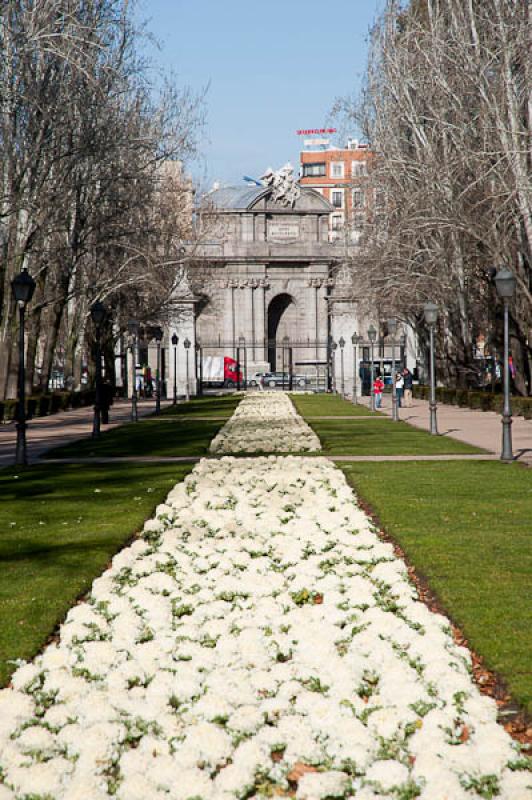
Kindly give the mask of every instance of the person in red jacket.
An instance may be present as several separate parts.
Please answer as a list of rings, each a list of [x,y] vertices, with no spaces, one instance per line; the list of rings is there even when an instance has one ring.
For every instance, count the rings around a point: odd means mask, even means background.
[[[384,383],[381,377],[377,376],[374,381],[373,385],[373,389],[375,400],[375,408],[381,408],[382,400],[382,395],[384,388]]]

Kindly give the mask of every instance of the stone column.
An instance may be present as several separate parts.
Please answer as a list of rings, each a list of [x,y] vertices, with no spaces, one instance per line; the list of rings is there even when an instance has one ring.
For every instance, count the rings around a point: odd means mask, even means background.
[[[231,278],[227,282],[227,295],[226,299],[227,303],[227,309],[228,313],[226,318],[229,320],[229,329],[228,331],[232,357],[236,359],[236,341],[237,337],[236,326],[236,299],[235,294],[238,288],[238,280]]]
[[[250,314],[251,330],[250,330],[252,346],[249,352],[253,361],[257,360],[256,359],[257,326],[257,312],[255,299],[256,297],[256,290],[258,286],[258,281],[255,277],[248,280]]]
[[[265,277],[259,279],[259,290],[257,306],[259,310],[259,319],[261,323],[261,327],[257,326],[258,335],[263,343],[262,351],[264,361],[268,361],[268,326],[267,315],[266,294],[270,286],[269,279],[266,274]]]

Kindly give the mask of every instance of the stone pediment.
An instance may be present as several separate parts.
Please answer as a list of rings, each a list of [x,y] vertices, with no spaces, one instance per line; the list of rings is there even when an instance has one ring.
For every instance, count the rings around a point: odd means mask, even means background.
[[[282,213],[286,214],[301,213],[329,213],[333,211],[333,208],[327,200],[320,194],[314,190],[302,186],[300,193],[293,205],[287,207],[283,202],[274,198],[272,191],[268,191],[262,194],[252,202],[248,208],[249,211],[264,211],[267,213]]]
[[[293,213],[329,213],[334,210],[328,201],[316,191],[307,187],[300,187],[300,192],[293,204],[287,206],[281,199],[274,199],[274,190],[270,187],[231,186],[218,189],[209,193],[205,199],[206,207],[219,212],[250,212]]]

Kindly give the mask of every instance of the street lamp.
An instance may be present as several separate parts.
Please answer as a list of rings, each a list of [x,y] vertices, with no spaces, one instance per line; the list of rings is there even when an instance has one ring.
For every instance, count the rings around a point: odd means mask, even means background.
[[[17,432],[15,465],[27,465],[26,431],[25,390],[25,307],[31,301],[36,285],[35,281],[26,270],[22,270],[11,282],[12,293],[19,309],[19,359],[18,382]]]
[[[188,402],[190,399],[189,371],[189,350],[191,346],[191,343],[188,337],[184,340],[184,346],[186,353],[186,401]]]
[[[435,328],[438,318],[438,307],[433,303],[430,302],[424,305],[424,316],[426,324],[429,328],[430,338],[430,399],[429,403],[430,415],[430,433],[434,435],[438,435],[437,424],[436,384],[435,365],[434,340],[434,334]]]
[[[358,345],[362,340],[362,336],[359,337],[355,331],[351,338],[352,343],[353,347],[353,402],[356,406],[357,402],[357,385],[358,363]]]
[[[173,378],[173,405],[177,405],[177,347],[179,340],[179,338],[175,332],[171,337],[171,341],[173,348],[173,359],[174,363]]]
[[[107,315],[107,311],[104,305],[101,301],[97,301],[90,307],[90,315],[95,327],[96,361],[95,386],[95,399],[93,421],[92,439],[100,437],[101,418],[101,327]]]
[[[371,390],[370,395],[371,409],[373,412],[376,410],[375,401],[374,385],[375,379],[374,350],[374,345],[376,340],[377,334],[375,327],[372,324],[368,330],[368,338],[370,342],[371,351],[370,353],[371,357],[370,372]]]
[[[340,348],[341,366],[341,394],[343,398],[345,395],[345,384],[344,361],[344,349],[346,342],[342,335],[338,342]]]
[[[137,349],[138,345],[139,323],[135,320],[128,320],[128,332],[131,338],[131,346],[133,373],[133,384],[131,400],[131,422],[138,422],[138,407],[137,384],[137,372],[138,354]]]
[[[155,415],[160,415],[161,407],[160,403],[161,397],[161,343],[163,336],[163,330],[158,326],[153,329],[153,337],[155,338],[157,349],[156,396]]]
[[[503,367],[504,401],[502,417],[502,445],[501,460],[505,462],[513,462],[512,437],[511,431],[512,417],[510,395],[509,345],[509,302],[514,296],[516,285],[516,279],[512,272],[501,267],[494,277],[497,293],[504,303],[504,360]]]
[[[394,317],[387,320],[388,332],[391,338],[392,346],[392,421],[398,421],[399,417],[396,389],[395,370],[396,370],[395,359],[395,350],[397,327],[397,321]]]

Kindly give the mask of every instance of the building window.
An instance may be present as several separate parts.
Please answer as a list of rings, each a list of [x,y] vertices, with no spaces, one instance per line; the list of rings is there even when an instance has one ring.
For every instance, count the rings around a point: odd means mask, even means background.
[[[331,162],[331,178],[337,178],[344,179],[344,162]]]
[[[331,221],[331,227],[333,231],[338,231],[342,230],[344,222],[343,214],[332,214]]]
[[[365,200],[364,191],[359,188],[354,188],[352,191],[352,202],[353,208],[363,208],[365,204]]]
[[[376,208],[380,209],[384,208],[385,202],[385,193],[383,189],[375,189],[375,204]]]
[[[344,208],[344,194],[342,190],[331,190],[331,201],[332,205],[336,208]]]
[[[303,177],[311,177],[326,176],[326,167],[325,163],[304,163],[303,166]]]
[[[352,176],[354,177],[367,176],[367,161],[352,161]]]

